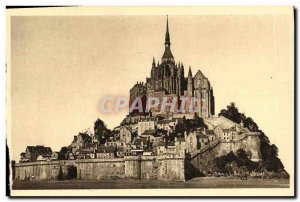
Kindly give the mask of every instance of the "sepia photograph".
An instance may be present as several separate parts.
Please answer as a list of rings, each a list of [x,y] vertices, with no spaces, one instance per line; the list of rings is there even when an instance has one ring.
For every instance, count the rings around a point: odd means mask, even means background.
[[[119,196],[212,197],[295,197],[295,177],[294,84],[294,7],[264,7],[76,7],[7,9],[6,17],[7,25],[7,147],[10,195],[14,197],[37,196],[83,196],[92,197]]]

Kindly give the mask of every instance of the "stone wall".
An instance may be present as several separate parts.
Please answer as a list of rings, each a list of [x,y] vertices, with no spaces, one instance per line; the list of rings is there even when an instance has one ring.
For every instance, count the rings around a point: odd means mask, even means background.
[[[131,178],[144,179],[157,179],[158,175],[157,176],[158,168],[157,156],[126,156],[125,158],[124,156],[125,172],[125,177]]]
[[[158,178],[162,180],[176,180],[185,181],[185,157],[184,159],[181,155],[177,155],[169,154],[170,155],[166,155],[158,156],[157,161],[158,159]]]
[[[43,161],[37,162],[19,163],[15,164],[13,168],[15,173],[15,180],[37,180],[66,179],[73,177],[71,175],[70,177],[70,172],[75,166],[75,161],[70,160],[68,161]]]
[[[103,178],[120,178],[124,177],[125,173],[124,164],[124,160],[121,158],[115,158],[113,159],[78,159],[76,160],[77,166],[77,179],[99,180]]]
[[[175,155],[164,155],[160,156],[125,156],[124,158],[102,159],[83,159],[59,161],[48,161],[24,163],[16,163],[12,168],[15,173],[15,180],[60,180],[76,178],[78,179],[95,180],[99,180],[105,178],[124,178],[147,179],[172,180],[185,180],[184,157]]]
[[[158,165],[157,156],[140,156],[142,157],[141,160],[141,179],[157,179],[158,177]]]

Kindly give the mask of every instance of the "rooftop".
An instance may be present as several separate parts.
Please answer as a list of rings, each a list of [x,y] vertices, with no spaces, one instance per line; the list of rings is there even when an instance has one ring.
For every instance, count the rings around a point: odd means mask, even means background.
[[[114,153],[116,149],[114,146],[99,146],[97,150],[96,149],[96,153]]]

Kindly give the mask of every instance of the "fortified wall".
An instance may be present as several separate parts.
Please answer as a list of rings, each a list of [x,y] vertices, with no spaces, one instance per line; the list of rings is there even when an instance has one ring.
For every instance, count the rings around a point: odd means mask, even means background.
[[[24,163],[17,163],[12,166],[14,175],[13,180],[48,180],[71,179],[73,178],[91,180],[98,180],[106,178],[124,178],[147,179],[174,180],[185,181],[185,174],[184,157],[180,155],[176,155],[170,154],[171,155],[149,156],[125,156],[124,158],[102,159],[83,159],[59,161],[48,161]]]
[[[65,160],[63,161],[41,161],[37,162],[19,163],[12,165],[13,175],[13,179],[18,180],[50,180],[71,179],[75,177],[77,175],[76,170],[76,164],[74,160]]]
[[[191,157],[186,158],[182,155],[176,154],[167,154],[155,156],[125,156],[124,158],[102,159],[84,159],[57,161],[43,161],[24,163],[17,163],[12,165],[13,180],[50,180],[71,179],[75,178],[79,179],[94,180],[99,180],[105,178],[124,178],[147,179],[170,180],[177,180],[184,181],[187,179],[204,174],[206,171],[214,169],[214,158],[216,157],[225,155],[232,151],[235,152],[239,149],[243,149],[247,152],[250,152],[252,161],[261,161],[259,133],[246,133],[248,134],[241,135],[239,139],[230,141],[217,140],[215,144],[211,145],[204,149],[193,153]]]

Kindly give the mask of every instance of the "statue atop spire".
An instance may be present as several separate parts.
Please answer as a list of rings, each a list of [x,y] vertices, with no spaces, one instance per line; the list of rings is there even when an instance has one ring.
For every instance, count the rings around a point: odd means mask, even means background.
[[[166,27],[165,42],[165,46],[170,46],[171,45],[170,40],[169,28],[168,23],[168,14],[167,17],[167,22]]]
[[[170,41],[169,27],[168,22],[168,15],[167,17],[166,31],[165,38],[165,49],[162,59],[162,61],[174,61],[174,58],[170,49],[171,42]]]

